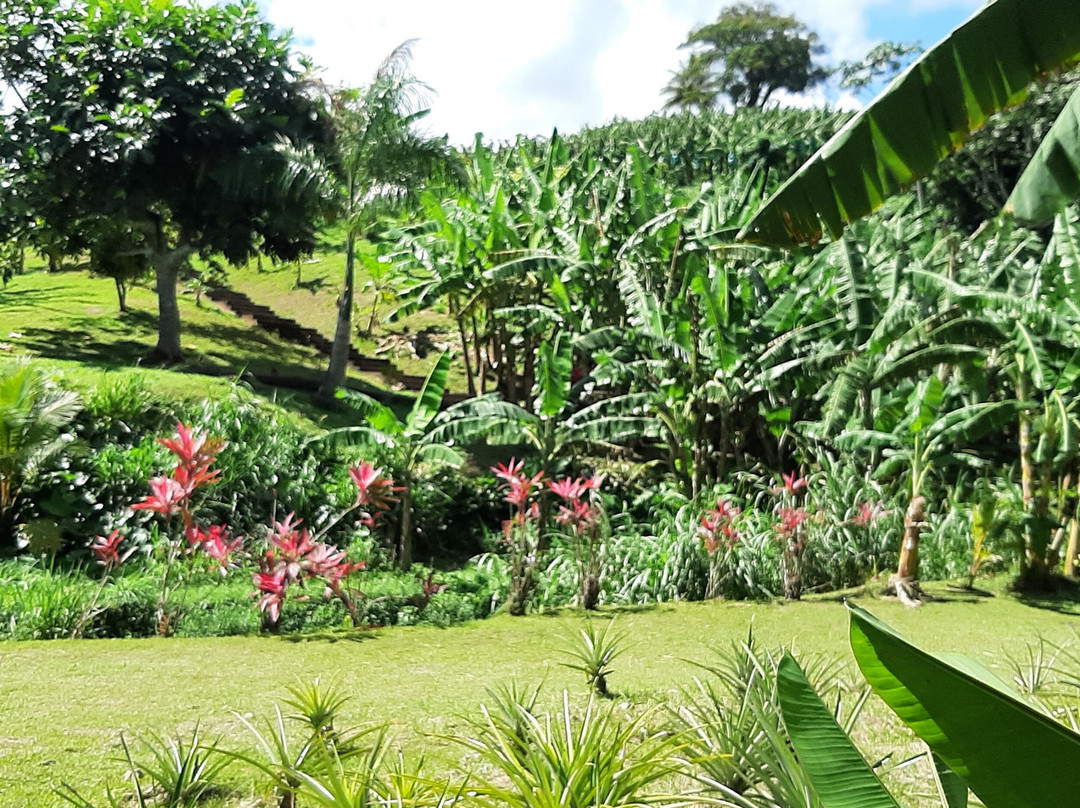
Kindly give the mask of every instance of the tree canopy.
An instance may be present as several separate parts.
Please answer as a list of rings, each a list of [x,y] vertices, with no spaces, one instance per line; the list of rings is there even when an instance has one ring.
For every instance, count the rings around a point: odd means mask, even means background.
[[[290,53],[288,40],[260,19],[255,4],[198,6],[165,0],[32,0],[0,0],[0,80],[11,88],[10,107],[0,118],[0,201],[6,233],[32,235],[41,228],[53,235],[77,233],[103,219],[125,222],[144,235],[148,259],[156,274],[159,299],[159,338],[155,353],[168,360],[180,358],[176,279],[181,266],[191,254],[214,252],[236,263],[258,251],[289,260],[313,248],[315,217],[320,201],[308,185],[286,182],[297,162],[330,140],[317,103],[307,92],[302,70]]]
[[[693,49],[690,58],[665,89],[669,97],[668,106],[708,108],[716,106],[720,96],[726,95],[736,107],[763,107],[777,89],[800,93],[826,78],[829,72],[815,63],[814,57],[823,51],[817,35],[795,17],[782,15],[772,3],[736,3],[724,9],[715,21],[693,29],[682,47]]]

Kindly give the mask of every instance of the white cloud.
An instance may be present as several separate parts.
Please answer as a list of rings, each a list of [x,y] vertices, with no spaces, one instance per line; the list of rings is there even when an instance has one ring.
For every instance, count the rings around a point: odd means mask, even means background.
[[[511,138],[515,133],[546,134],[554,127],[570,132],[586,124],[601,124],[615,117],[638,118],[660,109],[664,84],[686,55],[677,48],[693,26],[714,18],[722,4],[714,0],[550,0],[543,4],[513,0],[397,0],[264,0],[267,17],[276,25],[293,30],[298,43],[323,67],[329,80],[358,86],[368,81],[383,58],[402,41],[415,38],[413,73],[436,92],[426,126],[433,133],[448,132],[454,142],[468,142],[477,130],[492,138]],[[860,58],[873,43],[866,29],[865,11],[897,0],[777,0],[780,8],[793,13],[823,37],[830,61]],[[909,0],[930,9],[957,8],[957,23],[963,18],[963,8],[975,8],[980,0]]]

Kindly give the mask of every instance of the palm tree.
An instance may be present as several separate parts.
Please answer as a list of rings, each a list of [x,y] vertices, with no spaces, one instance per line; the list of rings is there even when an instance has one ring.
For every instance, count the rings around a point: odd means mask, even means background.
[[[17,502],[24,486],[41,466],[71,441],[71,435],[61,435],[61,430],[72,421],[81,407],[74,393],[56,388],[38,366],[25,362],[18,362],[0,373],[0,551],[10,550],[16,546]]]
[[[431,138],[414,130],[414,125],[428,113],[424,105],[427,89],[408,73],[412,42],[408,41],[396,48],[380,66],[371,84],[363,89],[341,89],[330,93],[329,103],[336,134],[336,153],[332,170],[336,187],[337,203],[345,231],[345,267],[330,362],[319,393],[325,398],[332,397],[336,389],[344,385],[352,334],[352,314],[355,285],[356,242],[369,230],[379,213],[396,208],[415,199],[415,191],[435,176],[446,178],[454,175],[454,164],[445,138]]]
[[[676,71],[672,71],[672,77],[662,90],[666,97],[664,110],[709,111],[716,108],[720,92],[717,79],[712,69],[711,59],[702,54],[692,54],[686,63]]]

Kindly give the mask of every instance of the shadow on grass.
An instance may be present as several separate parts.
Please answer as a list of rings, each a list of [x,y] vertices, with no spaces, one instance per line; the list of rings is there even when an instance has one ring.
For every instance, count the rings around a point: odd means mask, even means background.
[[[377,626],[356,629],[335,629],[303,634],[291,634],[278,637],[281,641],[295,644],[315,642],[324,642],[330,644],[341,642],[351,642],[358,643],[378,639],[379,635]]]

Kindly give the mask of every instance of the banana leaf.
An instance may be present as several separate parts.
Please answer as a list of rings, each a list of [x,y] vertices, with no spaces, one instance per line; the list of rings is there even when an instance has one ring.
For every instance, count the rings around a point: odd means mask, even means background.
[[[1004,212],[1014,214],[1019,220],[1031,224],[1041,224],[1050,220],[1066,206],[1080,197],[1080,88],[1073,95],[1041,143],[1031,161],[1022,174],[1005,205]]]
[[[1080,756],[1080,736],[1027,703],[979,662],[957,655],[935,655],[922,651],[864,610],[849,604],[851,645],[857,663],[870,686],[955,774],[962,778],[988,808],[1039,808],[1077,804],[1076,786],[1063,773],[1071,771]]]
[[[429,374],[407,418],[407,430],[412,434],[422,434],[438,413],[442,400],[445,387],[445,382],[451,361],[449,352],[443,352]]]
[[[814,155],[771,197],[738,236],[742,240],[784,246],[817,242],[826,230],[835,239],[847,224],[873,211],[887,199],[927,174],[994,113],[1023,100],[1032,81],[1080,60],[1080,4],[1073,0],[997,0],[985,6],[917,60]]]
[[[786,653],[777,668],[777,692],[780,708],[791,743],[810,779],[824,808],[900,808],[900,804],[890,795],[822,701],[791,654]]]

